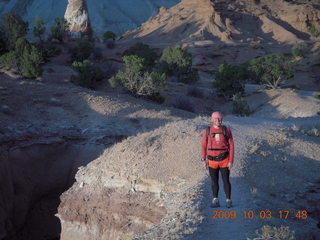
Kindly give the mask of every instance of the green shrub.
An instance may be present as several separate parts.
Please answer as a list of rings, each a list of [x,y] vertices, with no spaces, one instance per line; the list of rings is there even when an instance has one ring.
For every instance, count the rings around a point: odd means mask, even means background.
[[[301,49],[297,46],[294,46],[292,49],[292,55],[295,57],[302,57],[302,53]]]
[[[173,75],[177,76],[179,81],[186,83],[196,82],[199,78],[198,73],[195,69],[190,68],[192,67],[192,55],[187,50],[180,47],[168,47],[163,50],[158,67],[160,71],[164,72],[169,75]]]
[[[82,61],[89,58],[94,49],[94,43],[87,38],[89,37],[84,37],[82,38],[81,38],[76,41],[76,45],[71,47],[69,50],[69,52],[71,55],[71,60],[72,62],[77,61]]]
[[[317,29],[315,25],[312,25],[308,27],[308,30],[311,35],[311,36],[316,37],[318,37],[320,34],[320,30]]]
[[[155,51],[152,49],[146,44],[139,42],[132,46],[128,49],[125,51],[124,56],[135,55],[143,59],[143,64],[147,70],[151,70],[155,64],[156,58],[157,60],[157,55]]]
[[[21,37],[16,41],[16,42],[13,50],[1,56],[0,65],[1,67],[9,70],[10,69],[15,69],[19,71],[20,70],[21,60],[24,53],[24,51],[26,48],[30,48],[30,44],[29,43],[25,38]]]
[[[144,65],[144,59],[138,56],[134,55],[130,55],[128,56],[124,56],[123,59],[124,63],[125,61],[126,70],[132,74],[133,75],[142,75],[143,73],[146,69]]]
[[[240,66],[230,65],[225,63],[220,65],[213,81],[214,87],[216,87],[219,92],[228,97],[232,97],[235,94],[240,93],[244,91],[244,82],[248,77],[247,69],[244,67]]]
[[[103,73],[101,69],[97,66],[92,63],[88,60],[83,60],[85,61],[76,61],[72,63],[72,67],[78,72],[78,76],[73,75],[71,81],[74,83],[87,88],[94,89],[96,85],[97,82],[102,80],[103,78]]]
[[[9,69],[15,68],[23,77],[30,78],[35,78],[41,76],[42,72],[41,66],[43,63],[43,57],[41,52],[36,46],[32,46],[25,38],[21,37],[15,43],[14,50],[7,53],[0,57],[0,67],[3,67]]]
[[[30,44],[25,38],[21,37],[16,41],[14,51],[16,55],[16,58],[20,58],[23,54],[25,49],[28,48],[30,48]]]
[[[315,98],[320,100],[320,93],[316,93],[312,96]]]
[[[164,49],[160,58],[160,62],[166,62],[168,65],[170,73],[172,73],[178,68],[187,68],[191,67],[192,63],[192,56],[187,50],[183,49],[180,47],[168,47]]]
[[[24,21],[23,21],[21,17],[9,12],[9,13],[4,14],[2,18],[3,24],[3,28],[8,47],[11,51],[13,49],[18,38],[22,37],[27,33],[28,29],[28,23]]]
[[[53,40],[54,39],[60,41],[58,42],[63,42],[65,38],[67,35],[67,33],[69,26],[68,22],[63,18],[57,18],[56,17],[54,26],[51,27],[51,31],[48,37],[49,40]]]
[[[36,16],[38,17],[35,17],[35,21],[33,30],[33,34],[37,39],[38,37],[40,42],[44,41],[43,40],[43,37],[46,29],[43,22],[40,17]]]
[[[36,78],[42,75],[42,70],[41,66],[43,62],[42,54],[41,53],[35,46],[30,46],[32,47],[26,47],[21,58],[20,67],[21,75],[27,78]]]
[[[274,89],[278,87],[282,83],[287,80],[293,79],[294,75],[293,67],[294,65],[290,58],[283,55],[272,54],[254,59],[249,62],[249,69],[255,76],[257,80],[267,88],[271,88]]]
[[[0,68],[5,68],[3,69],[9,70],[13,68],[17,68],[18,66],[18,61],[16,57],[16,55],[14,51],[10,51],[12,52],[8,52],[0,56]]]
[[[126,88],[133,94],[139,96],[157,96],[161,90],[166,86],[166,77],[164,73],[154,72],[148,73],[150,72],[145,71],[144,62],[143,58],[139,57],[135,55],[130,55],[128,56],[124,56],[123,59],[126,66],[125,71],[120,71],[113,77],[109,80],[110,86],[114,87],[119,83]]]
[[[116,34],[111,31],[106,31],[103,35],[103,40],[105,41],[109,39],[115,40],[116,36]]]
[[[292,55],[295,57],[303,57],[305,53],[307,46],[305,44],[301,43],[299,44],[295,44],[292,48]]]
[[[242,95],[240,94],[235,94],[232,98],[232,113],[239,116],[246,116],[250,115],[250,109],[248,104],[244,98],[240,96]]]

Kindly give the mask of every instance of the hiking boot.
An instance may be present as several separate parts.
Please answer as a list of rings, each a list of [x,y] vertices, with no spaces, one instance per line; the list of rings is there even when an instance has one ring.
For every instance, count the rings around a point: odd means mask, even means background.
[[[231,208],[232,206],[232,200],[230,199],[226,199],[226,206],[227,208]]]
[[[213,208],[215,208],[220,207],[219,200],[218,198],[214,198],[212,201],[211,206]]]

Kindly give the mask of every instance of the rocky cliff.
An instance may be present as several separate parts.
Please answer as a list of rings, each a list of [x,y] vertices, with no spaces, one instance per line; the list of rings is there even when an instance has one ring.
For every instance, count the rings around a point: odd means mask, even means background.
[[[309,27],[314,26],[320,30],[320,3],[317,1],[304,1],[304,3],[292,1],[285,1],[265,0],[255,1],[251,0],[221,1],[217,0],[213,1],[209,0],[182,0],[180,3],[170,9],[162,8],[156,16],[144,23],[141,27],[126,34],[127,39],[139,38],[151,42],[160,36],[163,42],[178,41],[185,42],[199,40],[213,40],[227,43],[236,42],[249,42],[253,40],[260,42],[262,41],[282,43],[293,43],[302,40],[308,40],[314,37],[310,34]]]
[[[115,32],[118,35],[130,29],[136,28],[141,24],[156,14],[161,6],[170,7],[179,2],[179,0],[137,0],[133,1],[129,0],[92,0],[87,1],[87,5],[89,16],[94,33],[100,34],[108,30]],[[58,0],[60,1],[52,0],[45,1],[39,0],[7,0],[5,1],[0,1],[0,15],[6,12],[11,11],[21,16],[32,25],[34,21],[35,16],[40,16],[44,21],[48,29],[52,26],[56,17],[63,17],[66,11],[68,2],[67,0]]]

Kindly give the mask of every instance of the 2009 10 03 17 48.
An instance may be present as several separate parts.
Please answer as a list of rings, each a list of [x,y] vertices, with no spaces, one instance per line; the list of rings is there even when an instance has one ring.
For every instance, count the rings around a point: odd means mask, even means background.
[[[251,210],[245,210],[239,213],[237,211],[233,210],[222,210],[218,211],[216,210],[211,212],[213,213],[212,219],[251,219],[249,220],[258,219],[272,219],[273,217],[277,217],[281,219],[299,219],[304,220],[308,218],[308,214],[307,210],[297,210],[293,211],[287,210],[280,210],[276,211],[266,210],[255,211]]]

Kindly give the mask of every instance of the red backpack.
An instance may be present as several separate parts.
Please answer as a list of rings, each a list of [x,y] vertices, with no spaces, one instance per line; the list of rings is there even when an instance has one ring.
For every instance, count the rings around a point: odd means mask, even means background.
[[[228,157],[229,152],[229,148],[222,148],[224,149],[217,148],[219,149],[215,148],[208,149],[207,147],[207,150],[214,151],[223,151],[223,152],[216,156],[213,156],[207,155],[207,159],[217,161],[221,161]],[[222,126],[222,133],[224,137],[226,141],[226,145],[228,145],[228,141],[229,137],[227,133],[227,127],[223,125]],[[215,138],[215,135],[217,134],[221,134],[221,133],[211,133],[210,131],[210,127],[207,127],[206,132],[207,142],[208,144],[208,138],[210,134],[211,136],[211,138]]]

